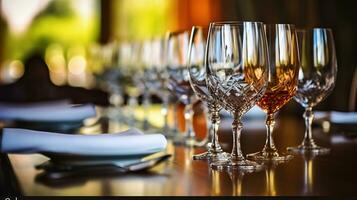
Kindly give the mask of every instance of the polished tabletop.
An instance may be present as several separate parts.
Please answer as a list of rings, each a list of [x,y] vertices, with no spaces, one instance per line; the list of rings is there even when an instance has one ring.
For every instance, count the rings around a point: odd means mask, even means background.
[[[29,195],[105,195],[126,196],[124,195],[147,196],[175,195],[184,196],[252,195],[266,195],[270,196],[283,195],[339,195],[357,195],[357,138],[347,138],[337,130],[326,130],[326,126],[315,126],[313,130],[317,143],[331,148],[331,153],[323,155],[308,155],[296,154],[292,160],[285,163],[276,164],[272,163],[266,164],[263,170],[252,172],[242,172],[238,170],[225,170],[219,171],[210,169],[208,161],[192,161],[192,155],[203,152],[204,148],[192,148],[173,144],[171,140],[169,140],[166,152],[172,154],[170,160],[160,164],[145,172],[129,173],[104,173],[100,171],[94,174],[57,180],[43,179],[43,171],[37,170],[34,166],[49,159],[39,154],[27,155],[3,154],[0,161],[2,173],[0,184],[3,184],[3,190]],[[304,130],[304,123],[300,116],[278,116],[274,136],[277,148],[284,152],[286,147],[298,145],[302,141]],[[265,139],[264,121],[246,122],[242,135],[242,149],[244,154],[251,153],[259,150],[263,147]],[[223,119],[219,133],[224,150],[230,151],[231,145],[231,132],[229,126],[231,118]],[[101,122],[100,129],[107,129],[116,125]]]

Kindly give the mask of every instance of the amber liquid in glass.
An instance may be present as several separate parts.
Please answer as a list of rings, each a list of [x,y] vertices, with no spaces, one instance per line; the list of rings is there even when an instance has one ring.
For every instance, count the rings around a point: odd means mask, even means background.
[[[257,105],[267,113],[274,113],[280,109],[284,105],[294,96],[297,88],[297,80],[298,66],[292,65],[285,65],[283,66],[277,66],[274,72],[270,74],[268,86],[263,96],[257,104]]]

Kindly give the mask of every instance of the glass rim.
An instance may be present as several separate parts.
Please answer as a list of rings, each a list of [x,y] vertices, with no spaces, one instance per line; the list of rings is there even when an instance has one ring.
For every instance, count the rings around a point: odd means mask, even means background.
[[[325,30],[331,32],[332,32],[332,28],[326,27],[313,27],[311,28],[296,28],[296,31],[299,32],[307,32],[315,30]]]
[[[217,26],[232,25],[241,25],[245,23],[255,23],[264,25],[264,23],[260,21],[219,21],[217,22],[210,22],[209,26],[213,26],[213,25]]]
[[[191,30],[191,34],[194,29],[199,29],[204,32],[208,32],[210,27],[203,26],[199,25],[193,25],[191,28],[190,32]]]
[[[295,24],[289,23],[271,23],[267,24],[263,24],[266,26],[271,26],[282,25],[287,26],[287,25],[295,28],[296,29],[297,29]]]
[[[166,33],[166,37],[170,37],[179,35],[187,33],[190,34],[191,30],[192,29],[180,29],[182,30],[171,31],[167,31]]]

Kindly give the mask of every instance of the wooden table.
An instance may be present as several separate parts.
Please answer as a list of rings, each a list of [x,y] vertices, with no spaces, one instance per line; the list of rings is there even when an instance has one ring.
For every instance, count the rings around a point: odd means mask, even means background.
[[[210,169],[208,163],[204,161],[195,161],[191,159],[193,154],[202,152],[204,149],[174,146],[170,141],[166,151],[173,155],[170,160],[157,166],[146,172],[123,174],[110,174],[104,175],[100,172],[87,176],[58,181],[41,180],[41,171],[34,169],[35,165],[48,159],[41,155],[8,155],[11,165],[7,161],[6,155],[2,155],[1,164],[3,186],[3,191],[19,191],[25,195],[119,195],[133,195],[137,196],[146,195],[181,195],[185,196],[198,195],[208,196],[225,195],[321,195],[357,195],[357,139],[347,139],[335,132],[325,132],[317,127],[313,130],[319,144],[331,147],[331,153],[327,155],[310,156],[304,155],[295,155],[294,159],[286,163],[268,166],[263,170],[251,173],[242,173],[238,171],[215,171]],[[300,118],[284,116],[278,119],[274,135],[277,147],[284,152],[287,146],[295,146],[301,142],[304,131],[304,123]],[[242,137],[242,146],[244,154],[262,150],[265,138],[264,126],[260,125],[252,125],[250,129],[244,129]],[[231,119],[223,120],[220,132],[222,143],[228,152],[230,149],[231,134],[228,128]]]

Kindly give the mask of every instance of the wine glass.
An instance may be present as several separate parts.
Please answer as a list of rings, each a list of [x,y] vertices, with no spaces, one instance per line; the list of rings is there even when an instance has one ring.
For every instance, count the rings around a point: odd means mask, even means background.
[[[219,99],[226,110],[230,111],[233,116],[232,128],[233,132],[233,148],[231,154],[231,158],[226,162],[218,161],[212,162],[211,166],[215,168],[220,168],[224,167],[231,168],[236,168],[246,170],[260,169],[263,165],[245,159],[241,150],[240,137],[243,126],[241,119],[242,115],[252,108],[254,105],[263,95],[267,86],[268,78],[268,55],[267,42],[265,33],[263,23],[259,22],[224,22],[222,23],[211,23],[210,26],[207,46],[206,67],[208,85],[213,97]]]
[[[122,111],[122,107],[124,102],[123,93],[123,89],[121,81],[121,73],[119,59],[120,46],[115,43],[108,43],[110,44],[100,46],[96,45],[89,49],[89,58],[88,62],[95,71],[95,76],[98,86],[109,94],[109,101],[110,105],[107,110],[108,117],[115,120],[120,121],[123,119]]]
[[[177,143],[183,143],[189,146],[193,146],[196,144],[195,137],[195,133],[193,127],[193,105],[196,100],[192,89],[190,85],[187,67],[187,58],[189,42],[189,38],[190,34],[189,31],[184,31],[180,32],[173,32],[168,35],[167,44],[167,70],[169,78],[168,84],[168,88],[172,93],[178,97],[181,102],[185,105],[184,113],[185,123],[185,130],[183,138],[178,137],[176,140]]]
[[[142,67],[143,63],[142,62],[143,44],[139,42],[131,42],[133,43],[129,43],[130,47],[128,50],[128,59],[127,66],[124,66],[123,71],[123,78],[125,83],[124,86],[125,90],[129,97],[128,102],[128,110],[127,114],[129,115],[127,119],[127,123],[130,127],[134,127],[136,123],[135,115],[134,114],[135,110],[138,105],[138,99],[141,93],[140,82],[142,75]]]
[[[154,44],[153,40],[146,40],[142,42],[141,59],[142,65],[142,69],[138,71],[141,75],[139,79],[140,84],[138,84],[142,92],[143,96],[142,104],[144,113],[143,126],[143,130],[147,131],[150,127],[148,116],[149,111],[151,104],[151,94],[158,89],[158,87],[156,73],[154,73],[155,69],[154,62],[155,58],[154,49]]]
[[[172,137],[172,134],[169,129],[168,118],[169,95],[170,95],[166,84],[168,79],[166,73],[166,58],[165,60],[166,52],[166,48],[165,44],[166,38],[161,36],[155,38],[151,40],[150,57],[151,61],[151,65],[147,68],[145,70],[144,76],[146,88],[150,94],[156,94],[160,97],[162,101],[162,105],[161,112],[164,118],[164,122],[163,131],[164,135],[168,137]]]
[[[278,151],[274,144],[274,141],[272,136],[275,123],[274,116],[277,111],[288,102],[295,94],[297,87],[297,80],[299,69],[299,55],[297,38],[294,25],[286,24],[274,24],[270,25],[265,25],[269,51],[268,86],[263,97],[256,104],[267,114],[266,121],[267,136],[264,148],[260,151],[246,156],[250,159],[264,161],[272,160],[275,161],[285,161],[291,159],[293,155],[279,155]]]
[[[298,147],[289,147],[288,150],[296,152],[307,152],[320,153],[329,152],[328,148],[321,147],[315,144],[312,135],[312,123],[314,115],[313,114],[312,108],[325,99],[330,94],[334,87],[337,73],[337,62],[334,42],[332,30],[327,28],[313,28],[313,29],[297,31],[300,53],[301,51],[301,66],[298,77],[298,87],[297,92],[294,98],[299,104],[305,108],[304,116],[306,129],[303,141]]]
[[[223,108],[220,104],[210,93],[207,86],[206,79],[206,71],[204,63],[205,61],[205,51],[206,39],[204,35],[204,29],[201,27],[193,26],[191,32],[190,40],[189,45],[188,60],[188,64],[189,78],[190,84],[195,93],[201,101],[205,103],[208,109],[208,113],[210,117],[210,125],[209,132],[206,134],[212,136],[208,137],[211,141],[208,143],[206,152],[193,156],[193,160],[227,160],[228,156],[222,149],[219,143],[218,138],[217,132],[219,127],[220,122],[220,118],[219,111]]]
[[[157,94],[162,100],[161,113],[164,119],[164,123],[163,130],[164,135],[169,138],[173,138],[178,133],[176,120],[174,120],[175,124],[174,128],[169,126],[169,104],[172,98],[173,97],[177,100],[176,96],[173,96],[169,89],[169,74],[167,68],[168,64],[167,59],[168,61],[167,54],[167,41],[168,35],[158,37],[153,39],[152,44],[151,54],[152,64],[153,64],[149,73],[147,73],[146,77],[151,83],[154,87],[149,86],[156,89],[152,89],[152,93]],[[175,109],[176,111],[176,106]]]

